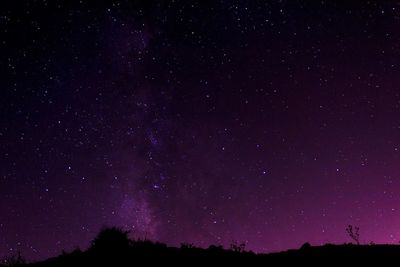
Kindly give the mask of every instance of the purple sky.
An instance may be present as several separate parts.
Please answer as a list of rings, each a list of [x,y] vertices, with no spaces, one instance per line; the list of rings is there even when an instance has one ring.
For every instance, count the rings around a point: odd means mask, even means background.
[[[395,1],[352,1],[348,3],[333,1],[106,1],[96,1],[96,5],[75,1],[43,1],[2,2],[0,10],[0,257],[20,251],[29,259],[42,259],[76,247],[85,248],[103,225],[115,225],[131,230],[132,237],[158,240],[174,246],[186,241],[206,248],[210,244],[228,245],[234,241],[246,241],[248,250],[267,252],[297,248],[307,241],[314,244],[351,242],[344,230],[348,224],[360,226],[361,243],[398,243],[400,238],[400,5]]]

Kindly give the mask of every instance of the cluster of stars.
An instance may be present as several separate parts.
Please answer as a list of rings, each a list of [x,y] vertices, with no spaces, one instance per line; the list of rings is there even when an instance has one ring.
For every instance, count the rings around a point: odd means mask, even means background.
[[[0,256],[20,250],[30,259],[44,258],[78,246],[85,247],[103,224],[126,227],[136,237],[148,237],[175,245],[185,241],[206,247],[212,243],[227,245],[233,240],[242,240],[254,251],[273,251],[296,247],[307,241],[314,244],[347,242],[344,227],[349,223],[359,225],[368,241],[397,243],[400,237],[395,229],[399,208],[397,202],[400,120],[400,96],[396,88],[399,78],[399,6],[393,3],[367,2],[337,3],[325,1],[298,3],[291,1],[244,1],[220,0],[210,3],[199,1],[171,1],[160,3],[141,1],[114,1],[92,5],[86,0],[68,4],[42,0],[16,5],[9,2],[0,12],[1,83],[0,104],[4,118],[0,127],[0,194],[4,197],[0,207]]]

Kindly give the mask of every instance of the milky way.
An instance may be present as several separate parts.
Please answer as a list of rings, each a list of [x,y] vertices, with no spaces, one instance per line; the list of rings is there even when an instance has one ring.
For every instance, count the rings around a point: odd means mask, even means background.
[[[333,1],[118,1],[44,1],[5,1],[0,4],[0,109],[0,257],[20,251],[29,259],[43,259],[77,247],[86,248],[101,227],[115,225],[130,230],[132,238],[147,238],[177,245],[185,241],[205,248],[211,244],[228,245],[233,242],[246,242],[247,248],[259,252],[268,252],[300,247],[306,241],[314,244],[351,242],[344,230],[348,224],[360,226],[361,243],[398,243],[400,239],[400,167],[400,5],[393,1],[352,1],[348,3]]]

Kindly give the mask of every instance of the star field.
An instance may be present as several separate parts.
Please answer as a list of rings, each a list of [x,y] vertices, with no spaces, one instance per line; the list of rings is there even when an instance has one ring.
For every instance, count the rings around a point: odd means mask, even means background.
[[[233,241],[245,242],[247,248],[259,252],[268,252],[300,247],[305,242],[316,244],[350,242],[344,228],[349,224],[360,226],[361,243],[398,243],[400,239],[400,172],[398,167],[400,160],[400,5],[394,1],[352,1],[348,3],[333,1],[241,1],[229,0],[207,1],[36,1],[4,1],[0,5],[0,257],[19,251],[29,259],[43,259],[77,247],[85,248],[103,225],[117,225],[131,231],[133,237],[158,240],[174,246],[186,241],[205,248],[212,244],[230,245]]]

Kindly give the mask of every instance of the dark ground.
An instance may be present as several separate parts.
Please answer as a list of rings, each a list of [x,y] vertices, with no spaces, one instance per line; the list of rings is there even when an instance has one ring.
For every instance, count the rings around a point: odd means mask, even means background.
[[[381,264],[386,263],[393,265],[397,264],[400,259],[400,245],[355,245],[351,244],[335,245],[329,244],[322,246],[311,246],[306,242],[300,249],[268,254],[257,254],[251,251],[246,251],[244,247],[236,244],[232,245],[230,249],[225,249],[221,246],[211,246],[206,249],[194,247],[190,244],[182,244],[180,248],[170,247],[164,244],[145,240],[132,240],[128,238],[128,232],[115,228],[108,228],[101,231],[97,237],[93,240],[89,249],[85,251],[78,250],[63,253],[59,256],[35,263],[22,263],[24,259],[10,258],[13,262],[3,266],[30,266],[34,267],[55,266],[136,266],[160,264],[168,266],[172,265],[184,265],[189,266],[221,264],[226,265],[263,266],[289,264],[303,264],[323,266],[334,264],[367,264]]]

